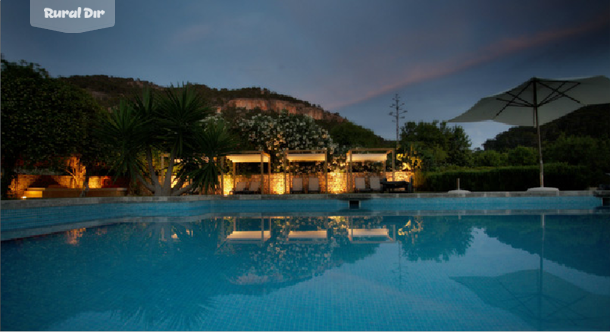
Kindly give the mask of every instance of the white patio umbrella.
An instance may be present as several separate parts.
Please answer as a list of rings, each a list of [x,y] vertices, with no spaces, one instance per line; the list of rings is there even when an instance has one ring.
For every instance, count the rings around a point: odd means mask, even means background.
[[[483,98],[467,111],[458,117],[449,120],[449,122],[476,122],[490,120],[511,125],[537,127],[540,170],[540,188],[531,188],[544,190],[544,177],[540,131],[540,126],[570,113],[584,106],[599,104],[610,103],[610,79],[604,76],[595,76],[586,78],[566,79],[544,79],[534,77],[514,88],[501,93]],[[555,187],[547,189],[557,190]]]

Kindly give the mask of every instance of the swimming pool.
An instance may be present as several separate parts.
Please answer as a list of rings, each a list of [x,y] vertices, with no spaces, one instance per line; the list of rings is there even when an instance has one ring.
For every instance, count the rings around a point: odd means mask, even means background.
[[[215,203],[214,211],[202,211],[199,202],[160,207],[136,217],[136,206],[124,207],[123,213],[107,207],[108,215],[96,210],[95,218],[76,221],[96,224],[63,232],[2,242],[2,330],[19,330],[535,330],[610,330],[610,212],[583,198],[565,200],[515,200],[513,207],[504,199],[463,202],[435,200],[426,205],[394,200],[361,200],[359,209],[348,209],[347,202],[330,202],[316,212],[306,202],[286,204],[243,201],[227,205]],[[102,216],[112,218],[104,223]]]

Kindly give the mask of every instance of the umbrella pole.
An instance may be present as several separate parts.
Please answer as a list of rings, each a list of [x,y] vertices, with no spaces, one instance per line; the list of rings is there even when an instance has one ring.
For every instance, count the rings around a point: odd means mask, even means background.
[[[544,169],[542,155],[542,149],[541,138],[540,127],[538,124],[538,113],[536,108],[536,117],[537,127],[538,145],[539,157],[540,177],[540,186],[544,188]]]
[[[543,165],[542,152],[541,135],[539,122],[538,111],[537,93],[536,88],[536,80],[533,80],[533,92],[534,110],[535,124],[537,129],[538,145],[539,158],[540,178],[540,187],[544,187],[544,170]]]

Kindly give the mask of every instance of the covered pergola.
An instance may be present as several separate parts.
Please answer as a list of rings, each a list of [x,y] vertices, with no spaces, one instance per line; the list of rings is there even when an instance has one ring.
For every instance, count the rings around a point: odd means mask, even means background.
[[[290,163],[295,162],[324,162],[324,166],[325,186],[326,192],[328,192],[328,165],[327,152],[326,148],[321,150],[285,150],[284,157],[284,166],[290,166]],[[284,174],[285,191],[289,193],[289,184],[286,179],[286,171]],[[290,171],[290,177],[292,177],[292,173]]]
[[[228,155],[225,158],[233,163],[233,188],[235,188],[235,183],[237,175],[236,170],[237,163],[260,163],[261,179],[261,190],[264,194],[264,164],[267,163],[268,165],[268,169],[267,194],[271,193],[270,189],[271,175],[271,162],[270,155],[262,151],[242,151],[237,153]],[[222,180],[222,191],[224,194],[224,180]]]
[[[347,185],[348,191],[352,191],[352,164],[355,162],[365,162],[369,161],[374,162],[381,162],[385,163],[387,160],[388,154],[392,153],[392,181],[394,181],[395,165],[395,149],[393,148],[390,149],[386,148],[361,148],[349,150],[347,154],[348,172],[348,181]]]

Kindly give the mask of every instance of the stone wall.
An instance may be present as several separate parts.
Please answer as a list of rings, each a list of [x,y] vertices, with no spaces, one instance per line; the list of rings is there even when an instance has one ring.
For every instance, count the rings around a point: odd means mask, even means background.
[[[357,177],[364,177],[368,186],[370,176],[386,177],[388,180],[392,180],[392,172],[387,172],[378,174],[368,173],[352,173],[351,186],[352,190],[348,190],[347,186],[348,182],[348,173],[328,172],[328,192],[326,185],[326,178],[323,172],[315,175],[295,175],[303,178],[303,187],[307,193],[309,176],[317,176],[319,180],[320,193],[340,194],[353,191],[354,185],[354,179]],[[13,182],[10,187],[14,197],[22,197],[27,188],[32,187],[45,188],[54,187],[77,188],[74,184],[74,179],[70,176],[30,175],[20,174]],[[271,185],[270,183],[271,194],[281,195],[290,192],[291,178],[290,174],[279,173],[275,173],[271,175]],[[120,178],[113,184],[113,178],[109,176],[94,176],[89,178],[89,185],[91,189],[110,187],[129,187],[128,179]],[[224,178],[224,195],[229,195],[233,189],[234,183],[232,176],[226,175]],[[250,175],[238,175],[234,182],[244,181],[247,182],[256,181],[260,181],[261,174]],[[408,172],[395,172],[395,177],[394,181],[399,181],[404,180],[409,181],[412,177],[412,173]],[[268,193],[269,180],[266,173],[264,177],[264,182],[261,186],[264,194]],[[210,194],[221,195],[221,190],[219,189]],[[149,193],[143,187],[140,191],[143,193]]]
[[[10,191],[13,197],[16,198],[22,197],[24,193],[29,187],[46,188],[53,187],[78,188],[73,177],[69,176],[41,175],[36,175],[18,174],[17,178],[13,180],[10,187]],[[93,176],[89,178],[89,186],[91,189],[108,187],[128,187],[129,183],[127,179],[119,178],[116,183],[113,183],[113,178],[110,176]]]
[[[319,184],[321,193],[339,194],[353,191],[355,177],[364,177],[368,186],[370,176],[378,176],[382,178],[386,177],[390,181],[392,181],[392,172],[383,172],[379,174],[365,173],[352,173],[352,177],[351,184],[352,190],[348,190],[347,186],[348,180],[348,173],[328,172],[328,193],[326,189],[326,178],[323,172],[315,175],[319,180]],[[271,175],[271,194],[284,194],[290,192],[291,180],[291,176],[283,173],[276,173]],[[238,175],[234,182],[232,175],[228,175],[224,176],[224,195],[229,195],[233,189],[234,184],[241,181],[245,182],[260,181],[261,175],[257,174],[249,176],[243,175]],[[394,181],[399,181],[403,180],[408,181],[412,178],[412,172],[395,172],[395,177]],[[303,187],[307,193],[309,175],[295,175],[303,178]],[[268,177],[266,173],[264,182],[263,193],[268,193]],[[220,194],[219,190],[216,194]]]

